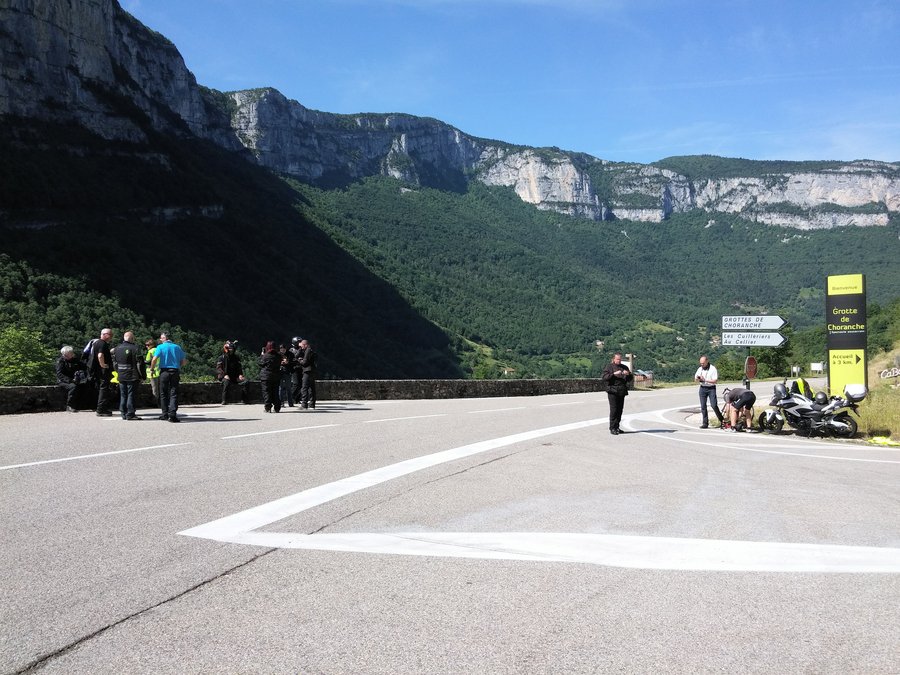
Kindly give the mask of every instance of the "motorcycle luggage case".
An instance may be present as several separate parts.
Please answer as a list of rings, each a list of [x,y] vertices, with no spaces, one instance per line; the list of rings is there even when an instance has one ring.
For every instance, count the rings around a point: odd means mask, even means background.
[[[859,384],[849,384],[845,386],[844,394],[846,399],[851,402],[860,402],[865,398],[867,393],[865,385]]]

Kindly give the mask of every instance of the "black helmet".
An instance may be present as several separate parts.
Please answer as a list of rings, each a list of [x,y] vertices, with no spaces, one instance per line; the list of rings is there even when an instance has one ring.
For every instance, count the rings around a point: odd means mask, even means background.
[[[303,338],[298,337],[293,337],[291,341],[292,346],[294,347],[298,347]]]
[[[784,384],[776,384],[774,388],[774,392],[777,397],[781,399],[787,398],[788,396],[787,390]]]
[[[815,403],[822,405],[828,404],[828,397],[825,392],[819,391],[821,392],[816,393],[814,399]]]

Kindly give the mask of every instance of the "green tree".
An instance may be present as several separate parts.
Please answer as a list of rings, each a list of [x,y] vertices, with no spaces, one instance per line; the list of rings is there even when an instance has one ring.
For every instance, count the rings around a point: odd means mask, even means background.
[[[15,326],[9,326],[0,331],[0,351],[4,356],[0,366],[0,385],[8,386],[48,384],[53,383],[54,373],[54,352],[44,347],[42,333]]]
[[[734,355],[727,353],[719,356],[715,364],[718,371],[720,382],[739,380],[743,379],[743,362],[738,360]]]
[[[781,329],[786,338],[785,343],[779,347],[771,347],[751,350],[757,361],[759,368],[758,378],[763,379],[771,377],[788,377],[790,373],[790,359],[792,352],[793,330],[789,325]]]

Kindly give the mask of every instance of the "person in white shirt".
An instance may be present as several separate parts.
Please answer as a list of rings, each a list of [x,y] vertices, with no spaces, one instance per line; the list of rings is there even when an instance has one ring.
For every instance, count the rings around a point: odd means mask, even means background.
[[[721,427],[723,420],[723,416],[717,404],[716,386],[718,378],[718,373],[716,367],[709,363],[708,357],[704,355],[699,358],[699,367],[695,374],[695,381],[699,382],[699,390],[700,404],[702,419],[701,429],[708,429],[708,419],[707,400],[711,404],[712,408],[716,415]]]

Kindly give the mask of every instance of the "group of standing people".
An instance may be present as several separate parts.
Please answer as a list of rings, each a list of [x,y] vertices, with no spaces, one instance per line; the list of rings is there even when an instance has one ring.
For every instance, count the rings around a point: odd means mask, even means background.
[[[702,355],[699,360],[699,366],[693,379],[699,383],[699,392],[701,416],[701,429],[709,428],[708,406],[712,407],[722,429],[737,432],[740,421],[752,431],[753,407],[757,397],[749,388],[737,387],[724,390],[723,395],[726,404],[725,411],[728,415],[728,421],[718,406],[716,390],[718,379],[718,372],[715,366],[710,363],[707,355]],[[613,435],[624,433],[620,428],[625,396],[628,394],[628,386],[633,380],[633,375],[627,365],[622,362],[622,354],[617,352],[602,373],[601,378],[606,384],[610,411],[609,420],[609,431]]]
[[[186,362],[186,354],[165,332],[161,333],[159,345],[152,339],[145,341],[146,352],[142,355],[134,342],[134,333],[127,330],[120,345],[111,349],[112,329],[103,328],[98,339],[91,341],[84,350],[84,360],[78,358],[71,346],[63,346],[56,364],[57,381],[66,391],[66,410],[76,412],[75,399],[81,385],[91,382],[97,393],[96,415],[111,416],[111,388],[114,372],[119,384],[119,410],[123,420],[138,420],[135,411],[135,390],[143,379],[150,379],[154,398],[159,401],[161,412],[159,419],[177,423],[178,395],[181,369]],[[265,413],[277,413],[285,406],[293,407],[296,402],[303,409],[316,409],[317,355],[307,340],[295,336],[290,348],[267,341],[258,358]],[[740,419],[751,429],[755,394],[747,388],[736,387],[723,391],[728,422],[718,406],[716,390],[718,379],[717,368],[703,355],[694,377],[699,386],[701,429],[709,428],[708,409],[710,405],[722,428],[736,431]],[[600,376],[606,385],[610,410],[609,430],[612,435],[624,434],[620,427],[625,398],[634,376],[617,351]],[[226,341],[216,363],[217,379],[223,384],[221,405],[227,405],[233,389],[239,389],[242,402],[248,403],[247,381],[237,349],[237,341]]]
[[[317,356],[307,340],[295,336],[289,349],[282,344],[276,348],[274,341],[267,341],[257,361],[260,367],[259,376],[263,397],[265,413],[277,413],[285,406],[294,407],[295,401],[303,409],[316,409]],[[217,380],[223,383],[221,404],[226,406],[233,397],[232,391],[238,390],[243,403],[249,403],[248,392],[249,381],[244,374],[243,365],[237,351],[237,341],[226,341],[216,363]]]
[[[303,410],[316,408],[316,399],[317,356],[307,340],[295,336],[289,349],[282,345],[276,347],[274,341],[267,341],[259,357],[260,375],[265,413],[278,413],[285,404],[292,408],[296,402]]]
[[[112,416],[113,385],[119,385],[119,411],[123,420],[138,420],[135,403],[137,387],[144,379],[149,380],[154,398],[160,406],[159,420],[178,422],[178,397],[181,371],[187,360],[185,352],[165,331],[160,334],[159,343],[151,338],[144,342],[145,352],[136,345],[133,331],[124,333],[122,344],[112,347],[113,329],[103,328],[99,337],[91,340],[79,355],[71,345],[62,346],[56,365],[57,383],[66,390],[66,411],[77,412],[77,400],[85,388],[91,388],[96,396],[96,416]],[[283,405],[294,406],[295,401],[303,409],[316,409],[317,355],[307,340],[295,336],[289,348],[276,349],[274,341],[268,341],[258,357],[265,412],[279,412]],[[223,384],[221,404],[225,405],[232,396],[231,392],[237,388],[244,403],[249,403],[247,388],[249,383],[237,352],[237,341],[226,341],[216,363],[217,379]],[[286,374],[289,386],[280,390]]]
[[[68,345],[62,347],[56,365],[57,383],[66,390],[66,411],[77,412],[76,400],[83,386],[91,386],[96,396],[96,415],[103,417],[112,416],[113,384],[117,384],[119,391],[119,411],[123,420],[138,420],[135,402],[137,387],[143,380],[149,378],[154,396],[159,402],[162,413],[159,418],[177,423],[178,391],[181,369],[187,360],[184,352],[165,332],[161,333],[159,346],[153,339],[145,341],[146,353],[142,353],[132,331],[126,331],[120,344],[112,348],[113,330],[104,327],[99,336],[86,345],[80,357],[75,352],[74,348]]]
[[[725,403],[724,413],[719,410],[716,392],[718,373],[716,367],[709,362],[708,356],[700,356],[699,365],[694,378],[699,384],[699,391],[701,415],[702,420],[700,428],[705,429],[709,427],[707,404],[711,405],[722,429],[732,432],[737,432],[741,422],[747,429],[752,431],[753,407],[756,400],[755,393],[748,388],[742,387],[727,388],[722,392]],[[728,418],[724,418],[727,412]]]

